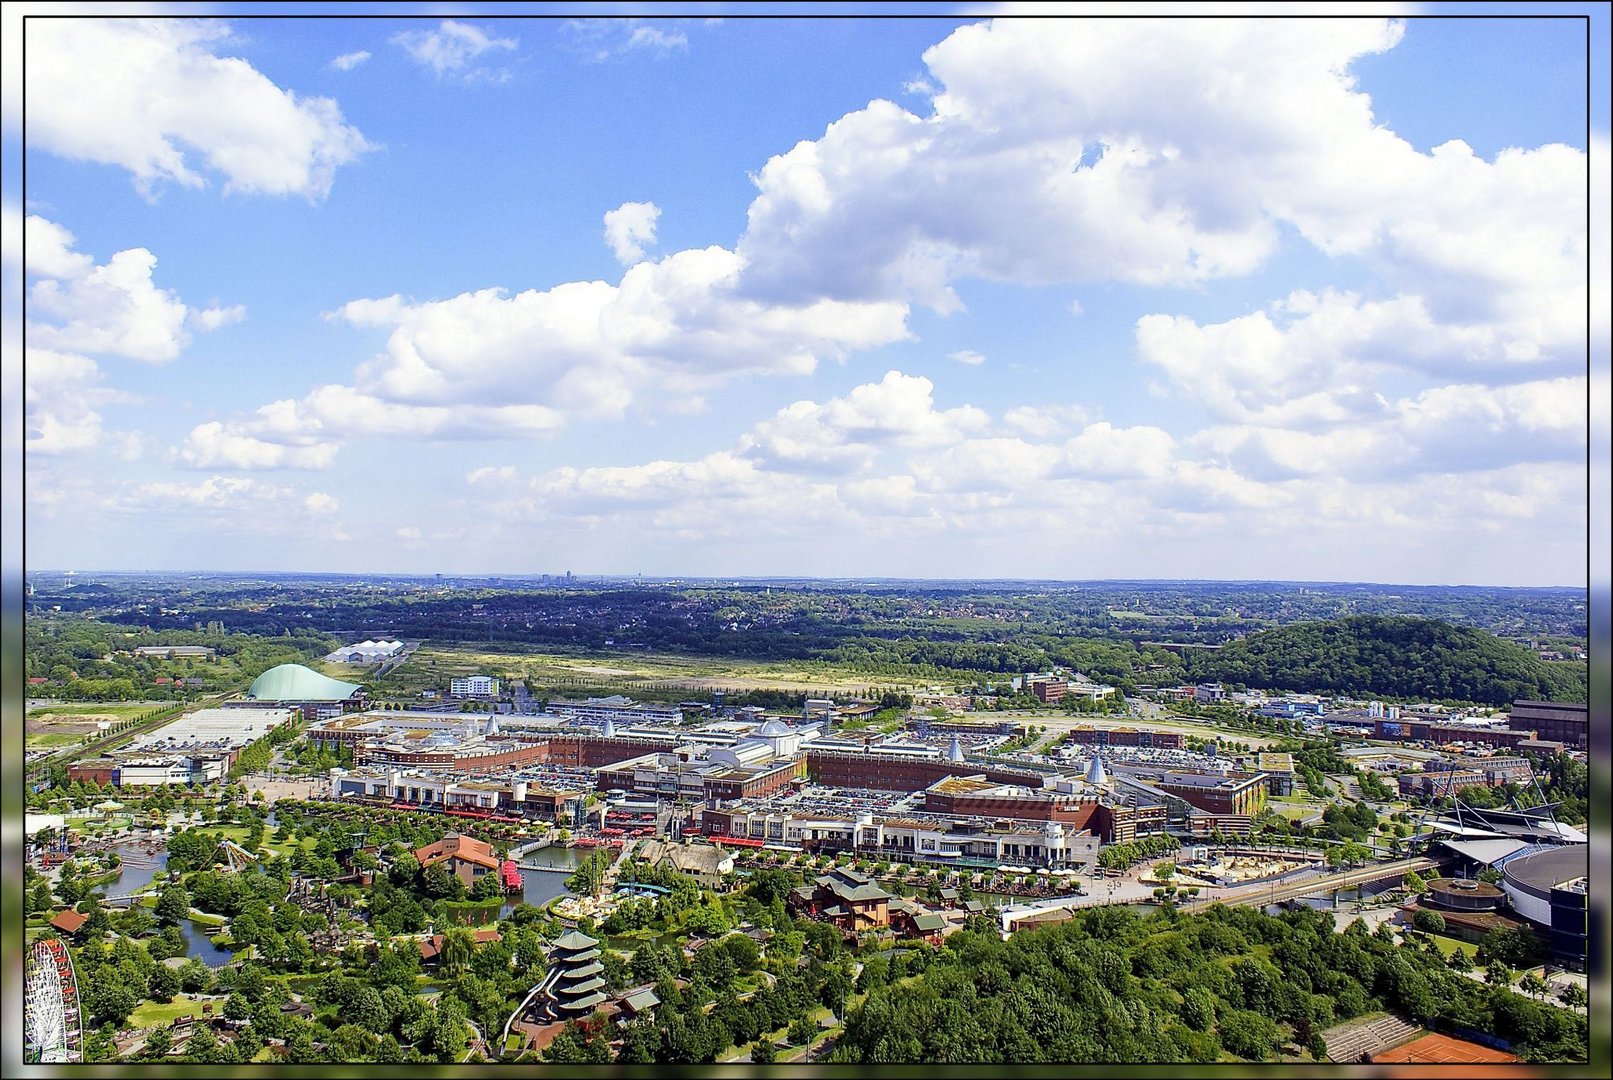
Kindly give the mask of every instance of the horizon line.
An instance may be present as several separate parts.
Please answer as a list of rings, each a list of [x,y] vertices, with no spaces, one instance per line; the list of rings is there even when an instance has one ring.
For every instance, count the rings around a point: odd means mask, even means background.
[[[805,574],[656,574],[608,572],[483,571],[467,572],[407,571],[271,570],[71,569],[39,568],[23,570],[23,578],[38,574],[70,576],[243,577],[360,577],[433,580],[438,579],[531,580],[572,576],[572,582],[678,582],[691,581],[873,583],[1071,585],[1152,583],[1235,585],[1248,584],[1302,586],[1363,586],[1397,588],[1435,588],[1581,591],[1589,596],[1591,584],[1504,584],[1311,579],[1173,577],[1111,577],[1089,578],[1019,577],[947,577],[864,575],[832,576]]]

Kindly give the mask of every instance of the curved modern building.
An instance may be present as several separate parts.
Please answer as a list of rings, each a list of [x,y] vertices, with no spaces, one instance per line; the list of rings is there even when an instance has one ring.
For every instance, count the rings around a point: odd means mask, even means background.
[[[283,664],[266,670],[254,680],[245,696],[247,704],[299,707],[307,719],[325,718],[362,707],[364,703],[363,686],[331,678],[300,664]]]
[[[1585,843],[1527,849],[1501,862],[1502,886],[1515,912],[1546,930],[1552,961],[1562,966],[1583,969],[1587,958],[1588,916],[1588,847]]]
[[[1503,890],[1486,882],[1459,878],[1435,878],[1427,882],[1428,891],[1423,898],[1429,905],[1447,910],[1475,912],[1498,910],[1503,896]]]

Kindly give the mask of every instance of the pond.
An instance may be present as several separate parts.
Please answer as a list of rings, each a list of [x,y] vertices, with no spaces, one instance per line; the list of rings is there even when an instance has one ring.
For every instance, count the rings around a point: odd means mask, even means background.
[[[187,919],[180,922],[180,929],[186,945],[185,956],[193,958],[200,958],[209,968],[217,968],[230,963],[233,959],[232,951],[217,944],[205,933],[205,928],[191,920]]]
[[[521,868],[523,887],[522,892],[508,896],[500,911],[499,918],[505,918],[520,902],[540,907],[557,897],[568,894],[565,884],[566,879],[588,854],[582,850],[560,847],[549,847],[527,854],[521,861],[529,865]]]
[[[122,860],[118,874],[99,889],[107,896],[119,896],[139,891],[151,883],[155,878],[166,875],[167,851],[160,846],[153,850],[140,843],[119,843],[112,848]]]

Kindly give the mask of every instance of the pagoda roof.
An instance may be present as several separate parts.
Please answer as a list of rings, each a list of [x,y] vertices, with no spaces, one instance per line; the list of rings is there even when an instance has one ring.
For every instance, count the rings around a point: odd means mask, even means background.
[[[599,974],[604,970],[602,964],[596,960],[575,967],[565,966],[557,979],[561,984]]]
[[[606,1000],[605,995],[594,990],[586,996],[575,1000],[557,1002],[557,1007],[561,1010],[567,1012],[584,1012],[589,1011]]]
[[[575,965],[598,959],[600,953],[597,948],[589,948],[585,950],[573,953],[567,953],[559,950],[551,959],[553,963],[568,968]]]
[[[605,981],[597,975],[573,986],[556,988],[556,996],[563,1001],[570,1000],[580,996],[585,996],[605,986]]]
[[[564,951],[574,951],[586,949],[598,945],[598,941],[576,930],[571,930],[553,942],[555,948]]]

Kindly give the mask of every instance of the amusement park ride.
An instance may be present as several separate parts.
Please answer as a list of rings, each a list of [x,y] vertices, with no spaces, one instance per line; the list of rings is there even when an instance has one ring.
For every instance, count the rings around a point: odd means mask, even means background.
[[[25,1060],[31,1063],[77,1063],[83,1061],[83,1022],[76,978],[68,948],[58,938],[37,939],[28,952],[25,995]]]

